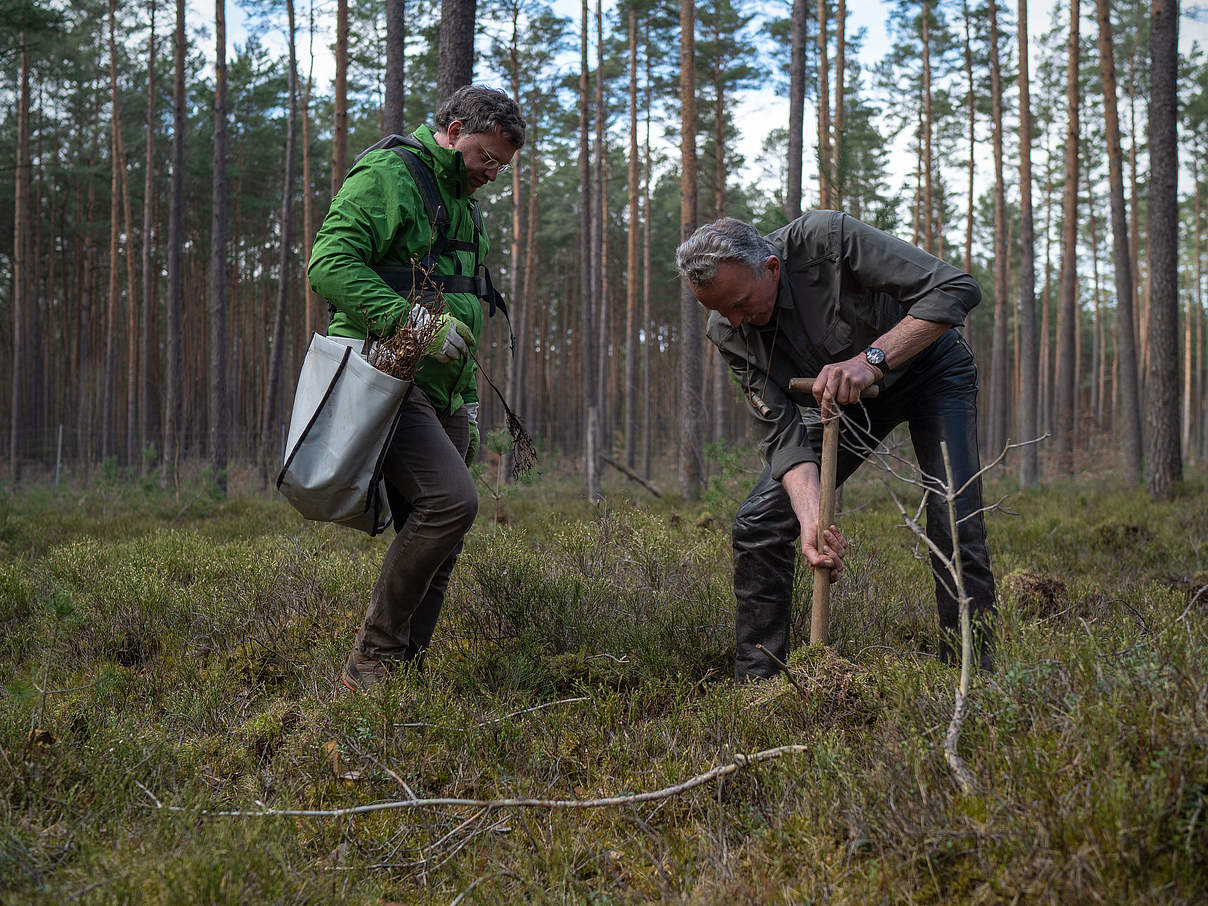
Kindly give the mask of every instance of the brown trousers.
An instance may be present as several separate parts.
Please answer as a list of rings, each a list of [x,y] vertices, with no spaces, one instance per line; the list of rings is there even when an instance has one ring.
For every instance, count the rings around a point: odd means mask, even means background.
[[[387,662],[410,661],[420,658],[430,643],[455,561],[478,510],[478,497],[473,478],[464,461],[469,439],[468,415],[463,407],[451,415],[437,413],[424,391],[415,386],[405,402],[397,430],[383,465],[397,535],[388,549],[355,646],[362,657]]]

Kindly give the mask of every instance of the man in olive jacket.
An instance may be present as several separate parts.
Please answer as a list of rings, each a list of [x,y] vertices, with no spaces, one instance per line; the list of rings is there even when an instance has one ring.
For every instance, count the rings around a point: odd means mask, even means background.
[[[489,248],[472,193],[497,178],[523,144],[526,125],[515,102],[504,93],[480,86],[463,86],[435,113],[435,130],[423,125],[397,147],[384,147],[365,153],[348,174],[316,237],[308,270],[310,285],[333,306],[328,334],[360,349],[367,336],[388,337],[399,325],[437,325],[407,398],[382,470],[398,534],[388,550],[355,645],[342,672],[343,685],[361,691],[381,681],[393,666],[419,658],[430,642],[454,563],[478,510],[477,492],[468,467],[478,448],[476,369],[471,353],[484,323],[480,296],[486,293],[480,266]],[[410,168],[425,166],[440,195],[425,206],[424,190]],[[423,303],[433,301],[432,282],[444,282],[439,313],[430,313]],[[449,220],[443,236],[428,214],[432,210]]]
[[[810,566],[840,575],[846,540],[834,525],[817,540],[821,427],[806,424],[788,389],[791,378],[816,376],[813,396],[824,408],[857,402],[864,388],[879,382],[881,394],[850,414],[859,428],[842,425],[836,482],[841,484],[896,425],[907,421],[921,470],[933,479],[945,480],[940,441],[947,441],[956,487],[969,484],[956,500],[963,579],[969,593],[981,668],[992,670],[994,586],[986,544],[980,480],[968,481],[980,470],[976,428],[977,369],[971,349],[957,330],[982,294],[973,278],[934,256],[837,211],[812,211],[764,238],[749,225],[728,217],[701,227],[677,249],[677,264],[700,302],[711,311],[705,331],[737,377],[763,435],[759,445],[767,465],[735,519],[733,537],[737,635],[736,678],[772,677],[779,667],[756,646],[787,660],[796,537]],[[939,655],[952,663],[959,652],[959,608],[949,578],[932,555],[940,626]],[[935,493],[927,494],[927,536],[941,551],[953,551],[945,500]]]

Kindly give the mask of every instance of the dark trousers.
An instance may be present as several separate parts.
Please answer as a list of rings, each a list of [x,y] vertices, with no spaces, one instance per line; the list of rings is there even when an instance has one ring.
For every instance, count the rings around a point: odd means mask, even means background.
[[[404,405],[402,415],[384,464],[384,476],[397,534],[388,550],[355,645],[362,656],[387,662],[409,661],[421,656],[431,640],[454,564],[477,513],[478,499],[473,478],[463,460],[469,441],[468,419],[464,407],[451,415],[436,412],[427,396],[418,388],[413,388]]]
[[[940,443],[947,442],[955,487],[960,487],[980,469],[976,429],[977,367],[970,348],[956,330],[950,330],[911,364],[909,371],[881,396],[844,411],[856,425],[842,424],[836,481],[841,484],[895,426],[906,421],[919,465],[933,487],[944,484],[946,475]],[[784,488],[766,468],[737,514],[733,529],[737,646],[735,674],[738,679],[773,676],[779,669],[756,645],[761,644],[780,660],[787,661],[795,559],[800,528]],[[995,587],[988,554],[982,507],[981,479],[977,479],[958,496],[956,506],[963,582],[970,599],[982,669],[992,667],[992,620],[995,610]],[[959,650],[959,607],[951,577],[932,553],[941,636],[940,653],[945,660],[952,661]],[[939,493],[926,494],[926,536],[943,552],[953,551],[947,504]],[[821,426],[809,429],[816,449],[821,449]]]

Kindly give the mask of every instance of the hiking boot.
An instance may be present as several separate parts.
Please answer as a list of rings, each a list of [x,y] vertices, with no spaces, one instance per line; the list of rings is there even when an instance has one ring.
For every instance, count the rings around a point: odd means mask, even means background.
[[[341,674],[342,683],[350,691],[367,691],[385,679],[388,672],[387,665],[381,661],[366,657],[355,649],[350,654]]]

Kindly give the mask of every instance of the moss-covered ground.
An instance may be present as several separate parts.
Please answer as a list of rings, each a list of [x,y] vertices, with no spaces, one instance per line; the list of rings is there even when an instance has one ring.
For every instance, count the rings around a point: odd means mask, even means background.
[[[733,460],[699,504],[658,501],[617,477],[604,504],[589,506],[569,473],[483,499],[423,673],[398,674],[368,695],[339,695],[336,682],[388,540],[304,522],[283,503],[247,490],[219,500],[201,484],[174,492],[112,479],[66,488],[27,487],[0,500],[0,903],[21,903],[990,903],[1203,903],[1208,897],[1208,591],[1208,511],[1205,476],[1193,473],[1172,500],[1157,503],[1113,480],[1089,480],[1012,494],[988,522],[1001,595],[999,671],[975,681],[960,750],[978,785],[966,794],[954,784],[941,752],[957,675],[933,658],[937,627],[929,571],[877,480],[856,481],[845,493],[843,524],[852,541],[848,576],[834,589],[831,649],[796,646],[790,663],[801,690],[783,680],[739,687],[729,679],[734,642],[728,527],[748,476]],[[795,743],[807,748],[662,801],[587,811],[434,807],[333,818],[217,817],[213,809],[332,809],[404,798],[589,798],[658,789],[755,751]],[[808,620],[809,581],[797,587],[798,636]]]

